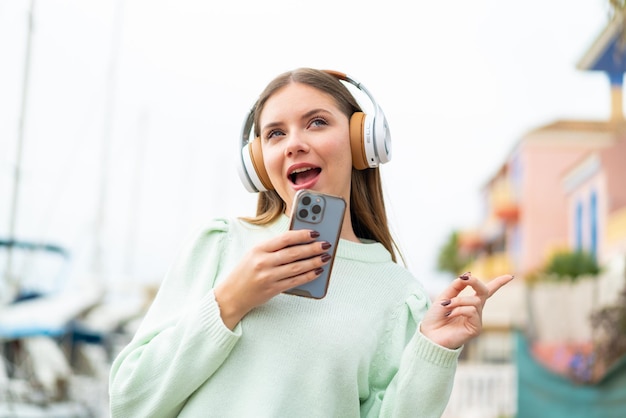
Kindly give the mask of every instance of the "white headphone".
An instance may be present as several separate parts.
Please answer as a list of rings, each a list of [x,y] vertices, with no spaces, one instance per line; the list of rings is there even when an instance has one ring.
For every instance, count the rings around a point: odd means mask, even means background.
[[[330,70],[322,70],[340,80],[351,84],[366,94],[372,103],[375,111],[373,116],[360,112],[355,112],[350,119],[350,136],[353,167],[359,170],[376,167],[380,164],[388,162],[391,158],[391,141],[389,128],[384,113],[371,94],[362,84],[346,74]],[[238,166],[239,177],[246,188],[249,192],[260,192],[274,189],[264,166],[260,139],[258,137],[250,141],[250,137],[253,131],[255,106],[248,114],[244,122],[241,136],[240,151],[240,160]]]

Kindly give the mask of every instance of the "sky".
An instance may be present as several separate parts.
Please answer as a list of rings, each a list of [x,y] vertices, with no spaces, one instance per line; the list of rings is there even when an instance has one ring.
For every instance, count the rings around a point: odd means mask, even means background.
[[[609,20],[608,1],[594,0],[504,0],[450,1],[358,0],[305,2],[289,0],[214,2],[195,0],[50,0],[34,2],[29,66],[26,62],[30,0],[0,0],[0,239],[10,235],[12,220],[16,238],[63,245],[72,253],[70,261],[59,261],[58,274],[73,282],[97,278],[113,284],[159,282],[189,234],[213,217],[249,215],[255,212],[256,195],[248,193],[239,182],[236,165],[240,131],[247,112],[265,85],[277,74],[299,67],[333,69],[346,73],[366,86],[384,111],[392,134],[392,160],[381,167],[391,227],[410,269],[433,294],[450,278],[436,269],[437,254],[452,231],[476,227],[482,216],[481,188],[525,133],[559,119],[605,120],[610,115],[609,85],[605,75],[578,70],[575,66]],[[12,273],[23,278],[52,273],[38,257],[24,257],[13,263]],[[20,172],[16,212],[12,212],[16,166]]]

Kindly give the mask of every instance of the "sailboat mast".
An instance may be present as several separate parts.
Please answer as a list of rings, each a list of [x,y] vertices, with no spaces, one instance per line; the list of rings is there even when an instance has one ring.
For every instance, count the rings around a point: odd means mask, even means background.
[[[94,241],[94,250],[91,269],[97,280],[102,280],[105,274],[104,245],[105,238],[104,236],[108,198],[108,189],[111,152],[112,130],[114,115],[117,64],[121,34],[123,11],[123,0],[118,0],[114,11],[113,24],[113,35],[106,84],[106,94],[104,114],[104,123],[101,147],[100,173],[95,220]]]
[[[9,232],[8,237],[10,242],[8,247],[7,260],[5,275],[6,282],[9,287],[9,294],[12,294],[17,285],[17,280],[13,273],[13,250],[16,239],[17,214],[19,205],[23,151],[28,92],[30,78],[31,56],[32,42],[34,23],[34,18],[35,0],[31,0],[28,15],[28,23],[23,78],[20,114],[18,124],[18,131],[13,181],[13,190],[9,215]]]

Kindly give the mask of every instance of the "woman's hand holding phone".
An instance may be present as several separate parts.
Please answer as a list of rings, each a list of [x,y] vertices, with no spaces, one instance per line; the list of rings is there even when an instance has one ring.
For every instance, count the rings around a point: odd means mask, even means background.
[[[275,296],[290,289],[315,280],[323,270],[325,265],[329,262],[328,251],[328,243],[319,240],[319,232],[309,229],[288,231],[254,247],[246,254],[224,281],[217,285],[214,291],[216,300],[220,308],[221,315],[225,325],[232,330],[241,319],[252,309],[263,304]]]

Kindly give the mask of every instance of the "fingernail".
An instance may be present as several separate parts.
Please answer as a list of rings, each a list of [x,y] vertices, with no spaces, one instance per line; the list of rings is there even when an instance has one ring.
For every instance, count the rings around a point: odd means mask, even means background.
[[[320,268],[317,268],[313,271],[317,274],[315,275],[320,275],[324,270],[323,268],[319,267]]]
[[[329,249],[331,246],[332,245],[328,242],[323,242],[321,245],[322,249],[325,250]]]
[[[311,231],[310,233],[310,237],[313,238],[318,238],[320,235],[321,234],[317,231]]]
[[[448,306],[451,302],[451,300],[449,299],[442,301],[441,304],[443,306]]]
[[[466,272],[459,276],[460,279],[464,280],[468,280],[470,276],[471,272]]]
[[[327,253],[325,253],[321,255],[321,260],[324,262],[326,262],[330,260],[331,259],[331,255]]]

